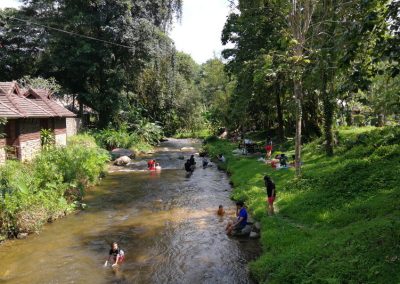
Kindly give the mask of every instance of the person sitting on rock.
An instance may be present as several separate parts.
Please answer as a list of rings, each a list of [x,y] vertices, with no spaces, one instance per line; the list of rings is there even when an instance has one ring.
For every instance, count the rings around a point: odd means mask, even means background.
[[[288,158],[283,152],[280,156],[279,160],[281,168],[282,167],[287,167],[287,164]]]
[[[222,163],[225,163],[226,161],[225,156],[224,158],[223,154],[219,154],[218,156],[218,160]]]
[[[236,204],[236,212],[237,218],[236,222],[229,222],[226,228],[226,231],[227,235],[231,235],[234,231],[240,232],[241,231],[246,227],[247,223],[248,214],[246,209],[244,206],[244,202],[240,201],[239,200]]]

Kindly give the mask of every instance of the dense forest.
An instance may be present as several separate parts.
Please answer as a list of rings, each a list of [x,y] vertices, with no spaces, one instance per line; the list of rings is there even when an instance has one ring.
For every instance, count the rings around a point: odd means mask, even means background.
[[[0,171],[0,189],[4,199],[0,224],[0,236],[17,236],[20,231],[34,232],[39,225],[81,207],[85,188],[97,182],[110,156],[104,149],[129,148],[141,153],[136,146],[152,147],[163,137],[208,137],[202,150],[213,158],[222,153],[226,159],[219,168],[229,171],[234,188],[231,197],[236,200],[243,200],[256,221],[261,222],[261,243],[264,247],[260,258],[250,264],[250,271],[258,282],[281,283],[315,282],[320,283],[388,283],[399,277],[399,188],[398,183],[400,130],[400,0],[244,0],[228,1],[231,8],[220,38],[225,47],[220,58],[215,57],[202,64],[196,63],[189,54],[178,51],[169,35],[172,25],[181,19],[183,0],[24,0],[21,9],[0,9],[0,82],[18,81],[20,85],[51,89],[60,100],[72,103],[73,110],[80,116],[89,109],[92,113],[84,134],[73,137],[68,146],[46,150],[30,163],[8,162]],[[274,154],[284,152],[292,157],[291,166],[278,171],[258,156],[234,155],[238,142],[215,137],[223,132],[230,138],[250,138],[261,146],[268,137],[274,141]],[[278,193],[278,213],[272,218],[265,213],[265,185],[262,178],[267,174],[275,180]],[[21,212],[36,212],[26,227],[20,224]],[[0,127],[7,121],[0,119]]]
[[[168,35],[171,25],[181,14],[182,1],[61,1],[27,0],[22,10],[8,9],[1,11],[0,81],[20,80],[26,76],[30,78],[43,77],[59,84],[58,94],[71,97],[82,105],[88,106],[98,113],[97,128],[119,128],[123,124],[129,128],[138,128],[149,122],[160,125],[168,136],[187,131],[193,132],[207,128],[215,131],[223,126],[233,131],[267,130],[281,139],[296,136],[297,144],[324,135],[327,154],[332,156],[335,140],[334,127],[342,125],[381,125],[398,123],[400,98],[399,65],[399,1],[324,1],[302,0],[293,2],[281,1],[241,1],[231,3],[231,11],[221,36],[223,44],[233,43],[233,48],[224,49],[222,59],[215,58],[200,66],[188,55],[176,51],[173,42]]]

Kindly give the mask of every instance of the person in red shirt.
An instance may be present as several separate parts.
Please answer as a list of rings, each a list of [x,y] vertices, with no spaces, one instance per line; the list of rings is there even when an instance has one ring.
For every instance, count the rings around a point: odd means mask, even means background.
[[[155,168],[156,164],[156,161],[154,160],[149,160],[147,164],[148,164],[148,170],[152,170],[150,171],[157,169]]]
[[[265,147],[266,153],[266,160],[269,160],[271,158],[272,152],[272,141],[270,140]]]

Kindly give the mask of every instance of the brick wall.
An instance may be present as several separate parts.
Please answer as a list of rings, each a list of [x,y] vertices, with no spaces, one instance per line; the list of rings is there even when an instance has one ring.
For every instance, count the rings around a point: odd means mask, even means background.
[[[41,143],[40,139],[35,139],[37,140],[31,140],[22,142],[21,140],[20,144],[19,159],[23,161],[27,161],[31,160],[40,152],[41,148]]]
[[[58,145],[62,146],[66,146],[67,142],[67,134],[56,134],[55,137],[55,144]]]
[[[67,137],[69,137],[77,134],[82,125],[81,120],[80,118],[66,118],[66,131]]]
[[[39,119],[30,119],[19,119],[19,134],[20,132],[19,141],[20,145],[19,152],[19,159],[23,161],[31,160],[39,153],[41,149],[40,132],[41,126],[41,122]]]

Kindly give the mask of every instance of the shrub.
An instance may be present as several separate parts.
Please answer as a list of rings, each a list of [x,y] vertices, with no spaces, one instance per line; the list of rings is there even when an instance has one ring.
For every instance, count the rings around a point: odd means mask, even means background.
[[[99,146],[106,149],[111,150],[115,148],[129,148],[139,141],[138,136],[134,133],[129,133],[124,129],[118,129],[120,130],[112,129],[106,129],[91,133],[95,138]]]
[[[54,147],[45,149],[31,163],[23,163],[16,161],[8,161],[5,166],[0,167],[0,234],[15,235],[21,232],[36,232],[44,222],[58,218],[73,208],[71,203],[76,200],[81,200],[84,194],[84,189],[88,186],[97,182],[99,176],[104,170],[104,165],[109,159],[108,153],[97,146],[91,137],[85,135],[71,138],[67,147]]]

